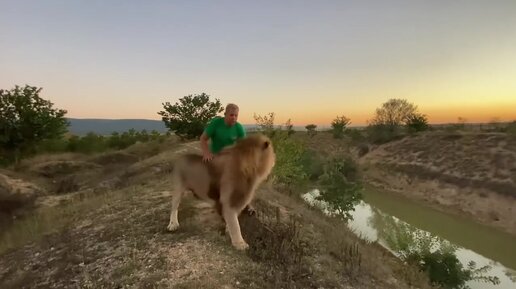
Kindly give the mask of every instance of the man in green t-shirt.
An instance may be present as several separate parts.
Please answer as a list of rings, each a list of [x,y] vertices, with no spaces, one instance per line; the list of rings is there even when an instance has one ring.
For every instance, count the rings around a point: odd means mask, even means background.
[[[235,104],[230,103],[226,107],[224,117],[216,117],[212,119],[205,129],[200,138],[202,152],[203,154],[203,161],[212,161],[213,155],[218,153],[225,147],[234,144],[237,140],[246,136],[245,128],[236,120],[238,119],[239,107]],[[248,204],[243,211],[252,216],[256,212],[254,208],[251,204]],[[208,144],[208,140],[212,140],[209,146]]]
[[[231,103],[226,106],[224,117],[218,116],[212,119],[205,129],[200,138],[202,152],[204,161],[210,161],[213,157],[213,155],[218,153],[225,147],[234,144],[237,140],[246,136],[245,128],[237,121],[238,117],[239,109],[237,105]],[[208,140],[211,140],[211,142],[208,147]]]

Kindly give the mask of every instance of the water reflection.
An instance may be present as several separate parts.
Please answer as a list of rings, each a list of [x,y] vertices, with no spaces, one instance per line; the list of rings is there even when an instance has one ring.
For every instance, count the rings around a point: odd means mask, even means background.
[[[432,279],[436,282],[448,286],[444,288],[467,288],[478,289],[483,288],[503,289],[516,288],[515,271],[505,267],[499,263],[437,236],[431,232],[425,231],[383,212],[379,208],[375,208],[362,201],[349,212],[353,216],[348,221],[348,225],[356,234],[369,241],[377,242],[404,260],[415,264],[430,274]],[[329,215],[337,215],[327,203],[318,199],[319,191],[314,190],[303,195],[303,199],[308,203],[319,208]]]

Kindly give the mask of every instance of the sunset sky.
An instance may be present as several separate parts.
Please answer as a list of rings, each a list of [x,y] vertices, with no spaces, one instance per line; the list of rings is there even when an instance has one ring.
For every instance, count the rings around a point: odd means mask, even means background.
[[[165,101],[174,102],[185,95],[205,92],[224,103],[233,102],[240,106],[240,122],[254,123],[253,114],[276,113],[279,123],[290,117],[295,125],[314,123],[320,125],[328,124],[338,115],[347,115],[355,125],[365,124],[379,106],[390,98],[403,98],[415,104],[433,123],[454,122],[460,116],[471,122],[488,121],[495,117],[501,120],[516,120],[516,1],[486,1],[482,0],[426,1],[411,0],[401,1],[179,1],[10,1],[0,0],[0,88],[7,89],[26,84],[43,87],[41,96],[54,102],[56,107],[68,110],[67,117],[86,118],[132,118],[161,119],[157,113]]]

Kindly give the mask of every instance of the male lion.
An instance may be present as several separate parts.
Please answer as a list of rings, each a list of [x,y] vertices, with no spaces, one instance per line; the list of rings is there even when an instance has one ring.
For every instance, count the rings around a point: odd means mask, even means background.
[[[178,215],[178,208],[182,197],[187,190],[192,191],[195,196],[202,200],[214,202],[217,211],[223,218],[233,246],[240,250],[247,249],[248,245],[242,238],[238,217],[242,210],[249,205],[259,184],[267,178],[275,164],[276,156],[270,139],[262,134],[255,134],[239,140],[233,146],[227,147],[208,162],[203,162],[201,155],[189,153],[180,156],[174,165],[173,176],[174,188],[172,194],[172,206],[169,223],[167,229],[173,231],[179,228]]]

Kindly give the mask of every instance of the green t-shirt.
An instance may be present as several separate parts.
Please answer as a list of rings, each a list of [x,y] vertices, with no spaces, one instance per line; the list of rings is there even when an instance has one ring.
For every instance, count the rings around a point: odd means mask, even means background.
[[[210,151],[215,154],[221,151],[225,147],[234,144],[238,138],[244,138],[246,135],[245,131],[242,125],[238,122],[234,125],[230,127],[226,124],[223,117],[215,117],[207,126],[205,129],[205,132],[211,141],[210,146]]]

